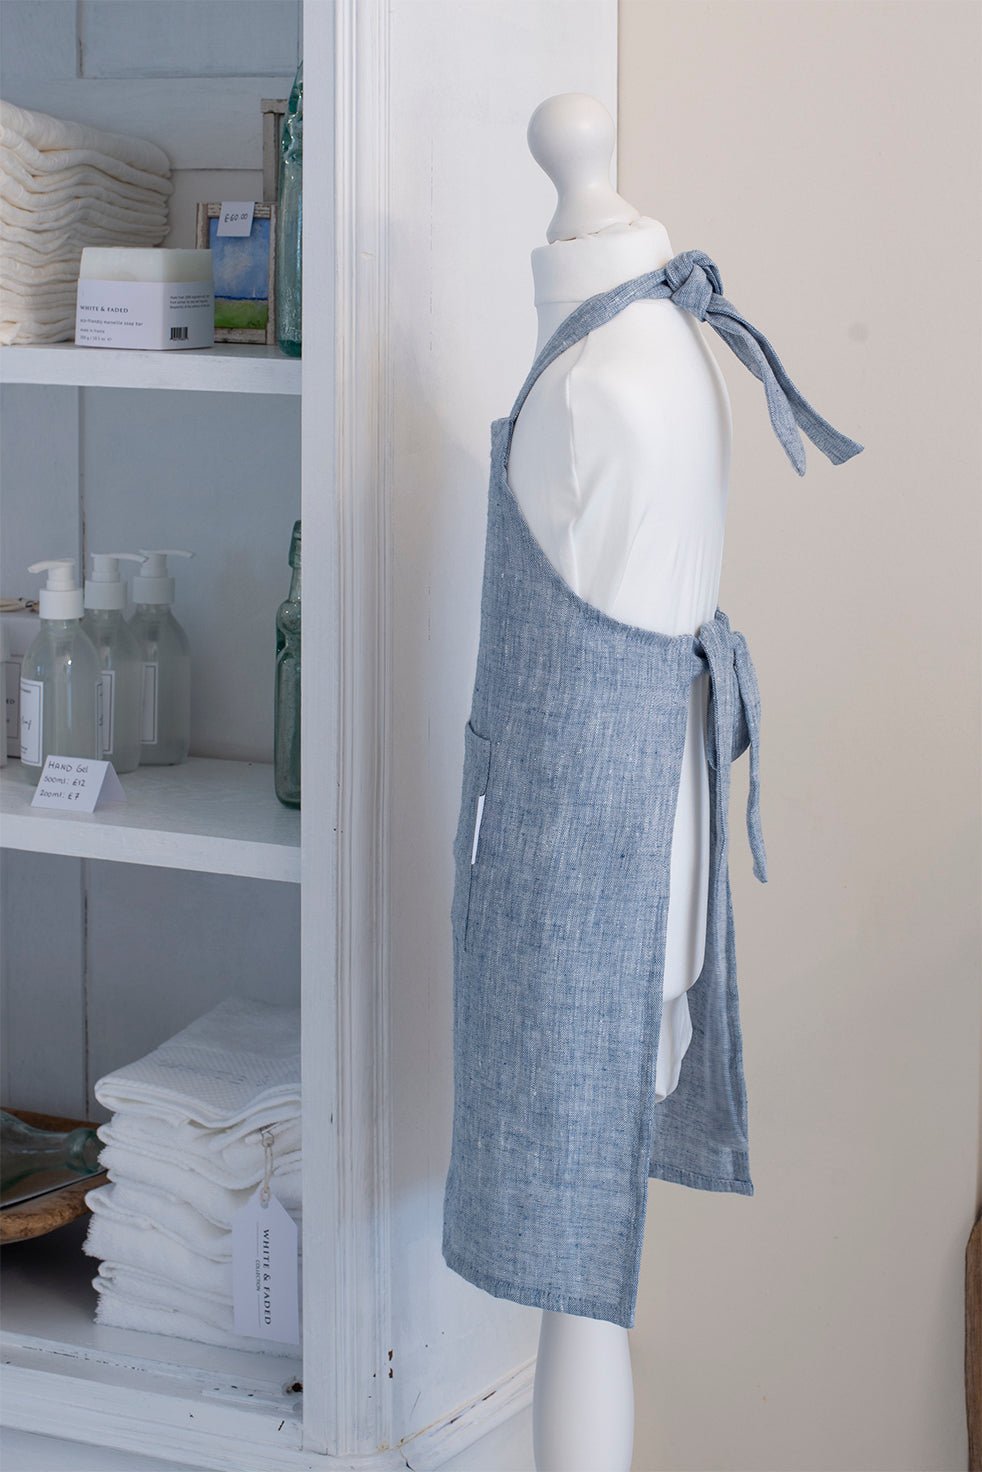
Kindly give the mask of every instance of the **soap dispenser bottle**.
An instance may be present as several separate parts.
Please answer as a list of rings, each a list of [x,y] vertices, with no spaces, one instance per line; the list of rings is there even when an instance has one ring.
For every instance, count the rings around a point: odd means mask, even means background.
[[[118,773],[129,773],[139,765],[141,750],[141,732],[143,664],[139,641],[122,616],[126,601],[126,588],[120,576],[120,560],[143,562],[142,556],[129,553],[103,554],[93,552],[91,577],[85,581],[83,628],[96,648],[101,668],[100,726],[103,759],[110,760]]]
[[[143,566],[132,582],[133,611],[129,626],[139,642],[143,667],[141,722],[141,764],[172,765],[187,760],[190,743],[190,652],[187,636],[170,609],[175,595],[175,581],[168,573],[167,558],[174,556],[189,558],[193,553],[177,550],[142,550]]]
[[[20,753],[22,773],[36,783],[48,755],[101,759],[98,709],[101,671],[97,651],[82,627],[83,594],[75,579],[75,559],[57,559],[32,564],[31,573],[48,572],[47,584],[39,593],[40,630],[22,660],[20,687]]]

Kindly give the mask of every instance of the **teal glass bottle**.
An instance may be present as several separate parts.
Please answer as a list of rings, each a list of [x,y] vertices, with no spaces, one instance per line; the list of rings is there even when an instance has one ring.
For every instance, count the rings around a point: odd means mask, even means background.
[[[276,236],[275,291],[276,333],[280,349],[289,356],[300,357],[302,349],[302,123],[303,65],[301,61],[291,93],[283,126]]]
[[[289,559],[292,575],[288,597],[279,607],[276,617],[276,653],[274,719],[274,778],[276,795],[286,806],[299,807],[301,795],[300,738],[301,690],[301,523],[298,519],[293,528]]]
[[[101,1142],[93,1129],[82,1126],[66,1133],[40,1129],[5,1111],[0,1111],[0,1185],[4,1189],[41,1171],[55,1169],[71,1169],[81,1176],[98,1173]]]

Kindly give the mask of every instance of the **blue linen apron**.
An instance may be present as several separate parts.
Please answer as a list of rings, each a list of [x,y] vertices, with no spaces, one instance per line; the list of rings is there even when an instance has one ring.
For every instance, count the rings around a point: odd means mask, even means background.
[[[769,342],[724,299],[718,270],[708,255],[695,250],[576,307],[542,348],[508,418],[494,422],[478,659],[470,718],[465,729],[461,804],[453,847],[454,1095],[452,1150],[444,1197],[443,1257],[450,1268],[489,1293],[524,1304],[633,1326],[649,1176],[707,1190],[752,1194],[728,856],[730,764],[750,748],[746,823],[756,878],[767,880],[760,814],[759,691],[746,641],[720,609],[692,635],[671,636],[619,621],[581,598],[550,564],[508,483],[508,456],[517,415],[537,378],[556,357],[636,300],[667,298],[713,327],[764,386],[772,426],[799,475],[806,468],[799,428],[837,465],[863,449],[829,425],[798,393]],[[706,958],[688,994],[693,1033],[676,1090],[656,1106],[654,1084],[661,1013],[672,838],[692,680],[709,670],[706,744],[711,807]]]

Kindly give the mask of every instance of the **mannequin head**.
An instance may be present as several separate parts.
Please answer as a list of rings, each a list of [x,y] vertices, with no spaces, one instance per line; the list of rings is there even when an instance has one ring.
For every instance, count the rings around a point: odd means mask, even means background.
[[[532,156],[557,187],[558,206],[546,233],[550,243],[595,234],[614,225],[626,225],[639,218],[639,211],[622,198],[610,184],[610,169],[615,139],[614,122],[606,108],[596,99],[585,94],[569,93],[548,98],[532,113],[527,136]]]

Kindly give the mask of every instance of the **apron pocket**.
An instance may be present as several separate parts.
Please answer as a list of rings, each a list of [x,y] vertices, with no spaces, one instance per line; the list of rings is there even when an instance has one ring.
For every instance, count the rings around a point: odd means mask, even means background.
[[[489,781],[492,743],[489,738],[479,735],[468,721],[465,727],[465,745],[461,805],[454,847],[455,878],[452,911],[452,928],[454,936],[467,949],[472,893],[482,845],[481,831],[485,820],[485,803]]]

